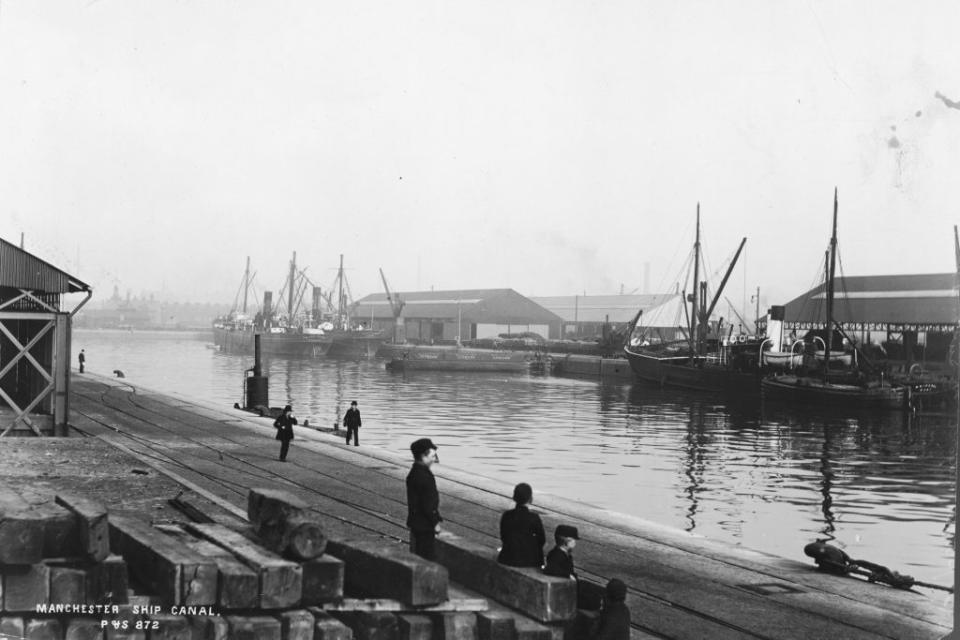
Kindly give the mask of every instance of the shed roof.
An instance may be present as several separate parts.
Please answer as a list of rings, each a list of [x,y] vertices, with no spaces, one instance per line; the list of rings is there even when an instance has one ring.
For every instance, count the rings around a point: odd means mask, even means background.
[[[953,273],[838,277],[835,288],[834,317],[837,322],[853,329],[880,330],[952,330],[960,321],[960,305],[958,301],[957,274]],[[787,303],[785,311],[785,322],[790,327],[805,329],[825,326],[826,285],[822,284]]]
[[[595,295],[573,296],[531,297],[530,299],[561,317],[566,322],[609,322],[618,323],[631,321],[641,309],[645,311],[662,304],[674,294],[644,294],[642,295]]]
[[[17,288],[47,293],[71,293],[91,290],[89,286],[73,276],[53,266],[23,249],[5,240],[0,237],[0,286]]]
[[[560,317],[511,289],[472,289],[417,292],[394,292],[393,296],[404,302],[402,316],[409,319],[457,319],[458,313],[464,322],[492,324],[547,324],[561,322]],[[359,319],[372,317],[381,319],[394,317],[385,293],[369,294],[358,301],[353,315]]]

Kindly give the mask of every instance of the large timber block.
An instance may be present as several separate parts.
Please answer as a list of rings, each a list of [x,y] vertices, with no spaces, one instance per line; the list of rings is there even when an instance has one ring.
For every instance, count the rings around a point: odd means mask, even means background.
[[[229,624],[225,617],[218,615],[203,615],[201,616],[188,616],[191,627],[191,640],[227,640],[229,636]]]
[[[191,627],[189,621],[185,616],[175,615],[168,613],[150,614],[148,623],[150,640],[189,640],[191,635]]]
[[[51,639],[58,639],[62,637],[63,633],[63,627],[60,620],[52,618],[36,618],[26,620],[24,632],[24,637],[31,640],[35,639],[37,640],[50,638]]]
[[[217,591],[217,604],[224,609],[246,609],[258,607],[259,602],[259,577],[257,573],[235,557],[230,551],[210,541],[196,538],[177,525],[157,525],[157,529],[166,533],[188,548],[209,559],[216,564],[219,573]]]
[[[66,628],[64,634],[64,640],[102,640],[104,636],[104,632],[102,628],[100,619],[96,618],[71,618],[66,623]]]
[[[100,562],[96,563],[88,573],[90,580],[88,584],[88,596],[92,595],[96,597],[98,602],[104,601],[114,604],[126,604],[128,599],[129,579],[127,564],[123,556],[112,554]]]
[[[229,627],[229,640],[282,640],[281,629],[281,622],[276,618],[268,616],[226,616]]]
[[[327,551],[346,563],[344,585],[347,592],[378,597],[392,598],[414,606],[433,605],[447,600],[449,578],[447,569],[439,564],[420,558],[397,544],[386,541],[366,541],[348,542],[329,540]]]
[[[478,636],[477,617],[475,613],[469,613],[457,612],[455,613],[449,613],[437,614],[437,632],[435,635],[435,640],[477,640]]]
[[[477,632],[478,640],[514,640],[516,632],[515,623],[515,617],[506,612],[500,611],[477,612]]]
[[[43,530],[43,558],[79,556],[84,553],[82,548],[79,517],[71,511],[53,502],[46,502],[33,506],[33,511],[37,518],[41,521]]]
[[[50,572],[50,603],[67,603],[71,604],[90,603],[93,599],[92,594],[88,594],[90,579],[86,570],[69,566],[60,566],[47,562]]]
[[[314,627],[314,640],[353,640],[353,632],[351,628],[329,613],[315,607],[309,607],[308,610],[314,617],[315,622]]]
[[[211,560],[183,546],[169,536],[145,523],[135,519],[115,516],[110,521],[110,544],[125,560],[132,575],[168,605],[211,605],[216,603],[218,572],[216,564]]]
[[[358,640],[397,640],[399,629],[397,616],[389,612],[335,612],[334,616],[339,618],[342,622],[352,629],[354,638]]]
[[[577,597],[576,582],[568,578],[546,576],[539,569],[511,567],[498,563],[494,549],[463,539],[449,532],[443,532],[437,537],[436,544],[437,561],[448,569],[452,580],[521,612],[541,622],[561,622],[575,619],[577,607]]]
[[[3,610],[9,612],[17,612],[36,611],[37,605],[49,604],[50,570],[48,566],[40,563],[31,565],[18,565],[4,567],[2,579]]]
[[[281,623],[281,632],[282,640],[313,640],[314,636],[314,616],[305,609],[294,610],[284,611],[277,616]]]
[[[238,532],[218,524],[206,524],[190,523],[186,525],[188,531],[229,551],[258,575],[259,585],[259,608],[269,609],[284,608],[296,606],[301,601],[303,572],[300,565],[282,558],[278,555],[260,547]]]
[[[43,556],[43,524],[42,517],[35,513],[25,499],[12,491],[0,488],[0,564],[23,564],[27,565],[37,563]]]
[[[0,638],[23,638],[25,627],[25,621],[22,617],[14,616],[8,616],[4,615],[0,617]]]
[[[102,505],[94,501],[77,496],[61,494],[55,497],[55,502],[76,515],[81,549],[91,560],[98,561],[104,559],[110,552],[110,543],[107,511]]]
[[[345,578],[345,566],[344,561],[329,555],[324,556],[301,562],[302,574],[302,604],[306,606],[318,604],[342,598]]]
[[[317,515],[310,512],[307,504],[288,491],[268,488],[251,488],[248,493],[248,517],[256,534],[262,541],[265,547],[275,552],[297,560],[307,560],[323,555],[327,542]]]
[[[433,640],[433,622],[429,616],[417,614],[397,614],[398,630],[398,640]]]

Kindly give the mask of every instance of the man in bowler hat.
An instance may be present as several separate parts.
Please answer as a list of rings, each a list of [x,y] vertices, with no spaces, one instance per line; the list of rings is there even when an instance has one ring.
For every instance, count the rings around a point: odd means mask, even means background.
[[[413,442],[410,447],[414,462],[406,479],[408,510],[407,525],[410,530],[410,551],[428,560],[435,560],[435,537],[440,531],[439,495],[431,466],[438,462],[436,445],[428,438],[422,438]]]
[[[286,461],[286,457],[289,449],[290,441],[294,438],[293,429],[293,425],[297,424],[297,419],[292,416],[292,405],[286,405],[281,414],[274,422],[274,426],[277,430],[276,439],[281,441],[281,446],[279,458],[280,461]]]
[[[545,574],[558,577],[565,577],[576,579],[572,553],[579,538],[577,528],[573,526],[561,524],[555,528],[555,540],[556,546],[548,553],[544,570]]]
[[[352,434],[354,445],[358,447],[359,430],[361,423],[361,418],[356,401],[352,401],[350,407],[345,414],[343,418],[343,425],[347,428],[346,443],[349,445]]]

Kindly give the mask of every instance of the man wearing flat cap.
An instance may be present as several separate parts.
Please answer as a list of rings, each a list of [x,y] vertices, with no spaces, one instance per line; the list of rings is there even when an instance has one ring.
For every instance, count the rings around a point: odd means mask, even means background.
[[[579,536],[576,527],[562,524],[557,526],[555,530],[555,541],[556,545],[547,555],[544,573],[548,575],[576,579],[572,554]]]
[[[435,560],[435,538],[440,529],[439,496],[434,475],[429,467],[438,462],[436,445],[428,438],[422,438],[413,442],[410,447],[414,462],[406,479],[408,510],[407,526],[410,530],[410,551],[428,560]]]

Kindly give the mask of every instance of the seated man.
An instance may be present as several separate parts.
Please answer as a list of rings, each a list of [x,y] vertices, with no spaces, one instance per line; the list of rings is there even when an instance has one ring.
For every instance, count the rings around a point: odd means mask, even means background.
[[[546,575],[576,579],[572,554],[578,539],[578,533],[577,528],[569,525],[558,525],[555,530],[555,540],[556,546],[548,553],[544,570]]]

